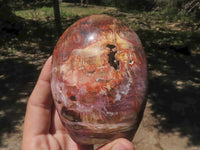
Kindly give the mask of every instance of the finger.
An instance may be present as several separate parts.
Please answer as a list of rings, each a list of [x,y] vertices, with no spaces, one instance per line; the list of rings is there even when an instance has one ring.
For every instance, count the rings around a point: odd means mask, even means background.
[[[50,85],[51,64],[51,56],[46,62],[42,70],[36,85],[30,97],[27,105],[27,109],[25,118],[24,127],[24,136],[33,136],[35,135],[48,133],[49,131],[51,120],[51,109],[52,101]]]
[[[112,142],[105,145],[99,148],[98,150],[134,150],[134,146],[133,145],[129,140],[122,138],[118,139],[117,139],[113,141]]]

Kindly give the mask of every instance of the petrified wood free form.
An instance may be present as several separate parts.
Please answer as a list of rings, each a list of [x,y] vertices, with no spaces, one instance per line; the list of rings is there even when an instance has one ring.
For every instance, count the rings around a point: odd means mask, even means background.
[[[74,141],[81,144],[90,144],[105,143],[116,138],[123,137],[131,140],[135,133],[141,120],[146,101],[145,96],[147,84],[147,67],[145,54],[141,42],[135,32],[129,28],[120,21],[112,17],[105,15],[93,15],[79,20],[67,29],[59,39],[53,53],[52,76],[51,85],[53,96],[58,113],[63,124]]]

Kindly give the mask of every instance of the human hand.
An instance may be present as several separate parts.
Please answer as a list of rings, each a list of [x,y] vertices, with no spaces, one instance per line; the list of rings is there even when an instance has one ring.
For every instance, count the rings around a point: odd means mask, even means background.
[[[26,112],[24,124],[23,137],[22,146],[22,150],[93,150],[93,145],[80,145],[76,143],[72,140],[67,132],[64,128],[61,122],[53,104],[53,101],[51,93],[50,82],[51,66],[51,62],[52,58],[50,57],[46,62],[42,70],[38,80],[34,89],[29,99]],[[98,150],[134,150],[133,146],[131,142],[125,139],[121,138],[113,141],[99,148]]]

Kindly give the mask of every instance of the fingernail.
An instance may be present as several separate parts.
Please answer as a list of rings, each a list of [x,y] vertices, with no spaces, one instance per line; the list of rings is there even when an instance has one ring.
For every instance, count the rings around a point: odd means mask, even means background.
[[[112,148],[112,150],[127,150],[127,148],[123,145],[119,143],[115,144]]]

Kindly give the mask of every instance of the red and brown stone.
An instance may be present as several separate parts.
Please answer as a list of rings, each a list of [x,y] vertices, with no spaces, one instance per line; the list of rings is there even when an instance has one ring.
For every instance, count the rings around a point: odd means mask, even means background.
[[[53,53],[52,76],[51,85],[53,96],[58,113],[63,124],[68,131],[73,140],[81,144],[89,144],[104,143],[119,137],[123,137],[128,139],[132,139],[139,125],[146,101],[145,96],[147,84],[147,67],[145,55],[142,45],[136,33],[126,26],[120,21],[112,17],[105,15],[94,15],[81,19],[68,28],[63,34],[57,43]]]

